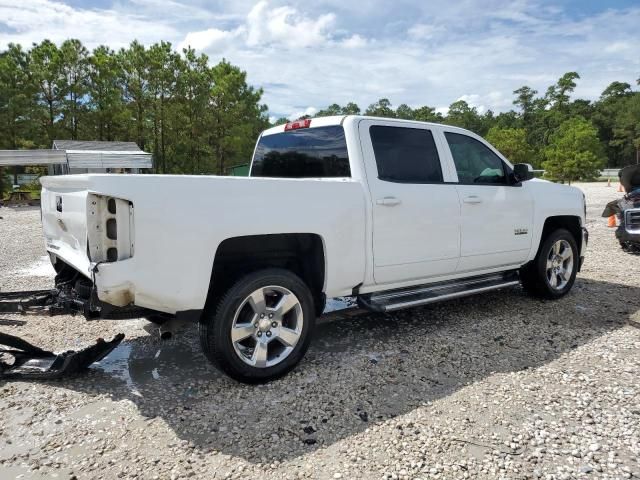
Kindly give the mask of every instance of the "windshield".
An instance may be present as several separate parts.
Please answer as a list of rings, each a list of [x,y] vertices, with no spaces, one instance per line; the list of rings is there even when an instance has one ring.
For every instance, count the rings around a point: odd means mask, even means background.
[[[350,177],[350,169],[344,130],[342,126],[328,126],[322,127],[300,129],[261,137],[255,152],[250,177],[282,177],[287,178]]]

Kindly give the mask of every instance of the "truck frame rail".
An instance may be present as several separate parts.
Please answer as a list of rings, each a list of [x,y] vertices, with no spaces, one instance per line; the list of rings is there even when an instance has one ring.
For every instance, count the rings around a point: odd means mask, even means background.
[[[136,306],[116,307],[103,303],[96,299],[94,292],[87,298],[82,298],[69,284],[52,289],[0,292],[0,313],[28,315],[46,315],[50,316],[83,314],[87,320],[102,319],[130,319],[144,317],[156,313],[150,310]]]

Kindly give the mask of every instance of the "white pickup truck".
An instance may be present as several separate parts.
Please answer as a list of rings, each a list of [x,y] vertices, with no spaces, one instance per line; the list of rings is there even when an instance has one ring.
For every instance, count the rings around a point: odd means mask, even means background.
[[[513,165],[494,148],[472,132],[445,125],[358,116],[339,116],[296,121],[264,131],[257,141],[249,178],[203,176],[86,174],[42,178],[42,217],[46,246],[56,270],[59,288],[70,289],[87,316],[144,316],[158,322],[165,318],[191,318],[199,320],[202,347],[207,357],[236,379],[247,382],[263,382],[285,374],[300,361],[309,345],[316,317],[323,312],[327,298],[351,296],[362,309],[384,312],[519,284],[534,295],[555,299],[568,293],[582,262],[587,241],[584,195],[576,188],[534,179],[529,164]]]

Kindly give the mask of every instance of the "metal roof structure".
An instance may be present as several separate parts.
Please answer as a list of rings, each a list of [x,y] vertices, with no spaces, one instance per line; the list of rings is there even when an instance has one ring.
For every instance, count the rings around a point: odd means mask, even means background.
[[[62,164],[66,163],[66,155],[64,151],[46,150],[0,150],[0,166],[22,166],[43,165]]]
[[[79,168],[152,168],[152,158],[151,154],[145,152],[140,149],[135,142],[84,141],[64,140],[54,140],[52,149],[66,152],[67,161],[70,169]]]
[[[120,168],[153,168],[152,155],[143,151],[133,142],[85,141],[63,140],[54,140],[52,150],[0,150],[0,166],[54,165],[59,164],[65,165],[70,169],[97,169]]]
[[[72,150],[95,151],[117,151],[136,152],[143,153],[135,142],[107,141],[93,141],[71,140],[53,140],[53,150]]]

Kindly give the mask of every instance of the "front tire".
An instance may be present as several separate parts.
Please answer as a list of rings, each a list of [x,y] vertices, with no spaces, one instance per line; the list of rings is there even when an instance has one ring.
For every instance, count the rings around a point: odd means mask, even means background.
[[[571,289],[575,281],[579,263],[579,256],[576,242],[572,234],[565,229],[557,229],[549,234],[541,244],[535,259],[521,269],[520,274],[523,287],[526,291],[535,296],[548,299],[557,299],[567,294]]]
[[[278,378],[292,370],[300,361],[308,348],[315,323],[314,301],[310,290],[302,280],[290,271],[279,269],[266,269],[244,276],[228,290],[219,301],[214,315],[205,312],[200,322],[200,339],[203,350],[208,359],[217,365],[232,378],[245,383],[262,383]]]

